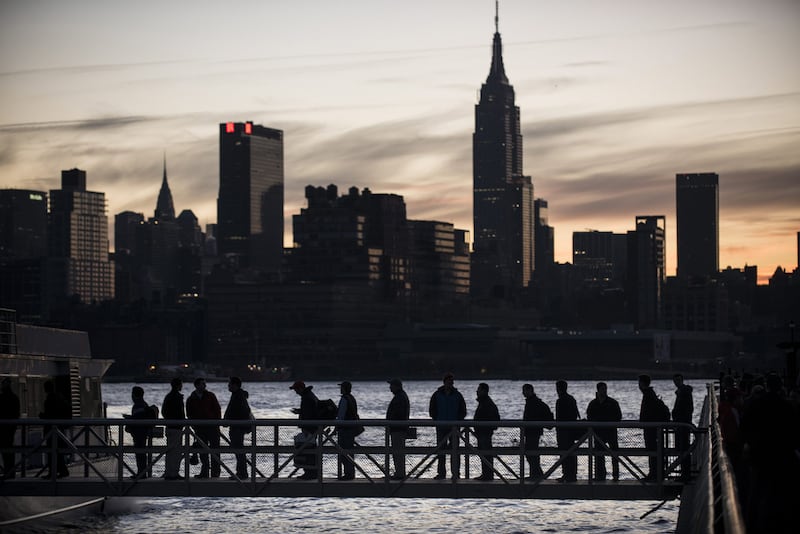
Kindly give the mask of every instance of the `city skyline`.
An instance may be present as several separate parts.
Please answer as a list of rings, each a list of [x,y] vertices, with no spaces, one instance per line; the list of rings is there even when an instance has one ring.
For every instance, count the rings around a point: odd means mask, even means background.
[[[330,183],[404,195],[411,219],[438,219],[472,231],[472,133],[477,92],[488,72],[494,28],[494,1],[394,3],[389,1],[285,4],[238,2],[234,8],[209,2],[131,5],[111,2],[5,2],[0,9],[0,147],[1,187],[57,190],[60,170],[77,167],[91,175],[91,190],[106,193],[110,217],[125,210],[150,213],[158,196],[166,150],[176,210],[192,209],[203,225],[215,221],[219,180],[218,123],[249,121],[285,131],[285,243],[291,246],[291,217],[303,207],[305,185],[325,186]],[[621,233],[633,228],[636,215],[667,215],[667,274],[676,268],[674,176],[678,173],[711,172],[719,173],[720,267],[757,264],[762,284],[777,266],[795,268],[800,192],[800,70],[793,53],[800,45],[800,5],[791,1],[658,4],[616,0],[609,2],[501,2],[499,31],[503,37],[505,69],[520,107],[526,173],[533,178],[535,196],[548,200],[550,223],[556,230],[556,261],[571,261],[572,232],[590,228]]]

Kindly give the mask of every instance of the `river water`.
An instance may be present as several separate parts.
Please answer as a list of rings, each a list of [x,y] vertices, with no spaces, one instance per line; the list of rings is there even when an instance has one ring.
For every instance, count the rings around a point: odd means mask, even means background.
[[[74,531],[97,533],[160,532],[190,533],[247,532],[397,532],[404,533],[449,532],[534,533],[543,532],[636,532],[659,533],[674,532],[677,521],[679,501],[671,501],[655,512],[639,519],[658,503],[641,501],[478,500],[417,499],[249,498],[182,498],[151,498],[117,503],[105,516],[93,516],[71,521],[47,532]],[[256,418],[295,418],[290,409],[299,405],[299,397],[289,389],[289,383],[244,383]],[[354,382],[353,387],[361,418],[383,418],[392,395],[385,382]],[[521,393],[522,381],[498,380],[489,382],[490,394],[498,406],[502,418],[521,419],[524,403]],[[607,381],[609,394],[620,402],[624,419],[637,419],[641,397],[635,381]],[[428,399],[440,383],[436,381],[412,381],[404,384],[411,401],[411,418],[427,419]],[[129,412],[131,383],[103,384],[103,396],[108,405],[108,417],[118,417]],[[568,390],[576,399],[582,416],[595,391],[595,381],[573,381]],[[467,400],[468,418],[474,413],[477,381],[456,379],[456,386]],[[554,410],[556,395],[553,381],[532,381],[537,394]],[[146,402],[159,405],[169,389],[168,384],[143,384]],[[312,383],[319,398],[339,399],[339,389],[335,382]],[[674,398],[674,387],[670,381],[653,381],[654,390],[671,406]],[[704,395],[704,381],[688,381],[694,388],[695,419],[699,415]],[[216,394],[224,411],[229,395],[225,383],[210,383],[208,388]],[[193,390],[190,383],[183,388],[186,397]]]

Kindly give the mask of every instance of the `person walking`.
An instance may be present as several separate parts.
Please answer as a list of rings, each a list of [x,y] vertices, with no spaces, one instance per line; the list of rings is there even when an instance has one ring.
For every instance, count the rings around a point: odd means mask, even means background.
[[[675,394],[676,396],[671,414],[673,422],[692,423],[693,405],[692,387],[684,383],[684,377],[680,374],[673,375],[673,382],[676,387]],[[676,440],[676,448],[679,455],[684,455],[681,461],[681,480],[688,481],[691,476],[691,455],[689,454],[690,438],[690,432],[689,428],[677,428],[675,432]]]
[[[338,478],[340,480],[351,480],[355,478],[355,464],[353,460],[355,443],[355,437],[360,433],[355,426],[338,426],[337,431],[339,438],[339,446],[342,450],[338,457],[341,473]],[[353,421],[359,419],[356,400],[352,394],[352,384],[348,381],[344,381],[339,384],[341,396],[338,406],[336,421]]]
[[[211,477],[219,477],[221,469],[219,458],[220,430],[218,425],[199,425],[192,428],[201,442],[201,447],[211,449],[211,455],[205,450],[199,454],[201,465],[201,472],[194,477],[202,480]],[[194,382],[195,389],[186,401],[186,414],[189,419],[206,420],[221,420],[221,407],[214,393],[207,390],[205,378],[197,378]]]
[[[475,426],[474,430],[477,440],[477,446],[481,460],[482,473],[476,480],[488,481],[494,479],[494,456],[491,451],[492,447],[492,437],[497,428],[496,426]],[[496,405],[489,395],[489,386],[485,383],[480,383],[477,388],[476,393],[478,405],[473,418],[476,421],[500,421],[500,416],[499,411]]]
[[[460,421],[466,418],[466,404],[462,394],[454,386],[454,374],[446,373],[443,378],[443,385],[438,388],[431,397],[429,404],[429,414],[432,419],[438,421]],[[437,446],[441,452],[437,456],[437,474],[434,478],[438,480],[446,477],[445,458],[446,454],[442,451],[450,450],[451,475],[454,480],[459,478],[460,466],[460,459],[458,453],[459,428],[444,425],[436,426]]]
[[[230,399],[223,418],[230,421],[239,421],[252,419],[251,409],[248,402],[249,394],[246,390],[242,389],[242,382],[240,378],[236,376],[231,376],[228,383],[228,388],[231,394]],[[244,446],[244,437],[252,431],[251,426],[237,425],[229,425],[229,435],[231,448],[242,449]],[[248,472],[245,452],[239,452],[235,454],[236,458],[236,476],[228,477],[232,480],[248,478]]]
[[[562,476],[557,480],[560,482],[573,482],[577,480],[577,456],[570,452],[568,456],[564,457],[565,452],[574,445],[577,432],[571,428],[557,428],[557,442],[558,446],[562,451]],[[580,415],[574,397],[567,392],[568,386],[567,382],[563,380],[556,381],[556,389],[558,397],[556,404],[556,421],[575,421],[579,419]]]
[[[11,381],[9,377],[5,377],[0,384],[0,419],[11,420],[19,419],[21,414],[19,397],[13,392],[11,386]],[[17,427],[17,424],[7,424],[0,426],[0,448],[10,448],[14,446],[14,439]],[[3,452],[2,456],[3,460],[3,479],[11,479],[15,478],[15,456],[14,452]]]
[[[152,426],[129,424],[125,428],[131,435],[133,440],[133,444],[136,449],[135,455],[137,470],[136,474],[130,477],[140,479],[148,477],[148,468],[147,453],[144,449],[148,446],[148,438],[151,434]],[[139,386],[134,386],[131,391],[131,397],[133,403],[130,416],[126,414],[122,417],[129,419],[154,419],[155,415],[147,404],[144,399],[144,390]]]
[[[393,480],[403,480],[405,477],[405,455],[404,451],[408,432],[408,426],[395,425],[389,426],[390,447],[394,466],[394,474],[389,478]],[[408,421],[410,416],[410,402],[407,393],[404,391],[402,381],[396,377],[388,381],[393,397],[388,406],[386,416],[387,421]]]
[[[527,479],[532,480],[537,480],[544,476],[540,461],[540,455],[536,452],[539,448],[539,441],[543,433],[543,426],[531,426],[525,427],[524,434],[524,449],[526,452],[526,458],[529,465],[529,474]],[[523,420],[530,421],[551,422],[555,419],[549,406],[536,395],[532,384],[524,384],[522,387],[522,393],[525,398],[525,406],[523,414]]]
[[[66,465],[66,453],[62,451],[67,447],[65,439],[56,435],[57,431],[65,430],[66,427],[60,426],[56,430],[49,424],[44,426],[43,431],[45,436],[48,436],[47,441],[47,461],[48,473],[44,474],[42,478],[49,478],[53,475],[52,454],[52,448],[55,440],[55,445],[58,449],[56,453],[56,474],[57,478],[63,478],[69,476],[69,472]],[[40,419],[71,419],[70,405],[65,398],[56,391],[54,383],[48,380],[43,383],[43,388],[46,394],[44,402],[43,410],[40,414]]]
[[[638,387],[642,394],[642,398],[639,418],[640,422],[669,422],[669,410],[664,403],[656,394],[651,385],[651,380],[650,375],[639,375],[638,382]],[[649,469],[648,473],[643,479],[647,481],[653,481],[657,479],[659,458],[653,454],[659,449],[658,445],[661,438],[661,434],[658,428],[643,428],[643,434],[645,447],[650,454],[648,458]]]
[[[622,417],[621,410],[618,402],[607,395],[607,384],[599,381],[596,386],[596,398],[589,402],[586,412],[587,420],[601,422],[614,422],[621,421]],[[595,440],[602,446],[595,449],[599,451],[604,444],[612,453],[618,451],[618,436],[616,427],[594,428]],[[594,480],[601,481],[606,480],[607,474],[605,460],[605,455],[598,452],[596,456]],[[619,481],[619,458],[613,454],[611,458],[612,470],[612,480]]]
[[[180,475],[180,467],[183,456],[180,449],[182,444],[183,432],[183,425],[167,425],[165,429],[165,434],[167,447],[167,451],[165,455],[165,469],[164,478],[167,480],[182,480],[184,477]],[[170,381],[170,391],[165,397],[162,403],[162,417],[167,420],[185,420],[184,396],[181,392],[183,384],[182,378],[176,377]]]
[[[292,408],[292,413],[298,415],[300,420],[315,420],[318,416],[317,411],[318,399],[312,390],[314,386],[306,386],[304,382],[297,380],[290,387],[295,393],[301,397],[301,403],[299,408]],[[295,463],[303,463],[304,472],[299,478],[305,480],[310,480],[318,478],[318,469],[316,463],[316,455],[309,451],[315,448],[315,444],[304,449],[305,454],[295,456]],[[295,447],[298,448],[310,442],[316,444],[316,433],[319,427],[311,425],[299,425],[301,433],[295,436]]]

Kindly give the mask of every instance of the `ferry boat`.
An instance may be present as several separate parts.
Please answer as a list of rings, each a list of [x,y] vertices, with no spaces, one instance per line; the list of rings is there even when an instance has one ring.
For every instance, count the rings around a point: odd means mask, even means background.
[[[87,332],[17,324],[15,310],[0,309],[0,379],[10,378],[12,390],[20,400],[21,418],[37,418],[42,411],[45,397],[44,382],[52,381],[57,392],[68,401],[72,418],[105,418],[101,389],[102,378],[114,360],[92,358]],[[0,532],[17,528],[34,520],[39,521],[77,510],[85,514],[93,505],[98,512],[106,499],[61,496],[43,497],[0,497]],[[15,444],[25,443],[30,444],[40,443],[43,438],[43,427],[26,427],[25,432],[18,428],[15,435]],[[25,459],[25,468],[28,473],[43,469],[44,454]],[[15,461],[21,462],[18,454]]]

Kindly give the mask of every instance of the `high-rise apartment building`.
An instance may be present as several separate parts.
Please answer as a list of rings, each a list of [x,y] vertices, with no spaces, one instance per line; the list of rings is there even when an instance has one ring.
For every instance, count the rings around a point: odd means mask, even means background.
[[[627,235],[593,230],[573,232],[573,264],[582,282],[604,288],[613,287],[622,287],[624,282],[627,258]]]
[[[237,258],[240,267],[254,269],[263,273],[277,275],[280,271],[283,252],[283,221],[284,175],[283,132],[249,122],[241,123],[228,122],[220,125],[220,175],[218,205],[218,222],[217,245],[219,254]]]
[[[628,285],[627,292],[632,319],[638,328],[656,328],[662,325],[662,297],[666,277],[665,273],[666,239],[665,215],[656,216],[636,216],[635,221],[635,230],[628,232],[628,264],[627,275]]]
[[[47,252],[47,194],[41,191],[9,189],[1,189],[0,194],[0,263],[11,261],[45,257]]]
[[[49,260],[48,269],[49,288],[54,299],[77,296],[83,303],[99,302],[114,298],[114,279],[113,266],[109,258],[108,222],[105,193],[86,191],[86,172],[80,169],[62,170],[62,189],[50,191],[50,210],[48,226]]]
[[[715,277],[719,269],[719,224],[718,175],[714,173],[676,174],[677,257],[677,274],[679,278]]]
[[[520,110],[515,104],[514,88],[509,82],[504,70],[501,39],[496,18],[490,73],[481,88],[480,100],[475,109],[475,131],[473,137],[473,203],[474,249],[472,257],[471,288],[472,295],[478,298],[513,298],[518,290],[529,285],[534,268],[534,217],[533,186],[530,176],[523,176],[523,149],[520,128]]]

